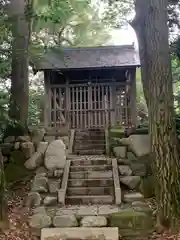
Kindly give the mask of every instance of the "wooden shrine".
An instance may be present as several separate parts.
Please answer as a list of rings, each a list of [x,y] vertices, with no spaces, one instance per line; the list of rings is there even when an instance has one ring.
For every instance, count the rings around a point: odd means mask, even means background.
[[[109,128],[108,127],[119,124],[127,127],[136,126],[136,68],[140,65],[138,55],[133,46],[112,46],[100,47],[78,48],[71,48],[59,50],[55,49],[51,49],[45,54],[40,62],[35,64],[35,69],[39,71],[44,71],[45,99],[45,127],[58,129],[65,126],[71,129]]]

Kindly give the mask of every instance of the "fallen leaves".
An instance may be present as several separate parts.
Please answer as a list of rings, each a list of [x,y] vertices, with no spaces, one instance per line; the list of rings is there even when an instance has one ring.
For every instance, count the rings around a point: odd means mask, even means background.
[[[26,207],[24,207],[24,201],[29,191],[30,181],[26,181],[19,183],[13,188],[9,194],[8,201],[8,214],[9,224],[7,229],[2,232],[0,232],[0,240],[36,240],[38,239],[33,236],[32,237],[31,231],[28,225],[28,219],[30,214],[30,210]],[[153,236],[148,237],[148,240],[180,240],[180,234],[178,238],[178,236],[174,234],[170,233],[165,233],[161,235],[156,233],[155,233],[151,235]],[[148,203],[155,212],[155,203],[154,199],[151,199]],[[147,238],[140,237],[138,240],[147,240]]]

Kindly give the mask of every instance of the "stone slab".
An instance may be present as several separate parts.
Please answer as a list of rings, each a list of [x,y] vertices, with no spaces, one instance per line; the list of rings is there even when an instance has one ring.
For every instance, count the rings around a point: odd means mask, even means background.
[[[41,234],[41,240],[46,240],[49,238],[54,238],[56,237],[57,239],[63,236],[65,236],[68,238],[75,239],[79,239],[79,240],[83,239],[87,239],[91,236],[93,236],[104,235],[106,240],[117,240],[119,239],[118,228],[116,227],[106,227],[98,228],[84,227],[78,228],[74,227],[76,228],[46,228],[42,229]]]
[[[114,183],[115,197],[115,201],[116,205],[120,205],[121,203],[121,191],[120,184],[119,175],[117,161],[118,160],[114,159],[112,161],[113,177]]]

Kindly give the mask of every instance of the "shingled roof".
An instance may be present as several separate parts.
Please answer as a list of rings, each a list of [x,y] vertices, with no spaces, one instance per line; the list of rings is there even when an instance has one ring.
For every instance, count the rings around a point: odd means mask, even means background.
[[[53,49],[48,50],[44,56],[42,57],[41,61],[35,63],[35,69],[37,70],[60,69],[60,70],[71,69],[78,69],[101,68],[117,67],[130,66],[140,66],[139,56],[133,45],[123,45],[121,46],[105,46],[101,47],[75,48],[65,48],[61,50]]]

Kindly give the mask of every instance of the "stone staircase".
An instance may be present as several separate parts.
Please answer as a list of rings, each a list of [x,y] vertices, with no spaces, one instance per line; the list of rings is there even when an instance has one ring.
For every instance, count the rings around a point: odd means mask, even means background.
[[[82,159],[77,159],[71,161],[70,169],[65,202],[70,205],[83,204],[114,204],[114,185],[112,167],[112,163],[110,159],[103,159],[96,157],[90,159],[86,158]]]
[[[74,144],[73,151],[75,154],[84,155],[100,155],[104,154],[106,150],[105,131],[104,129],[88,129],[80,130],[80,129],[75,131],[74,140]]]

